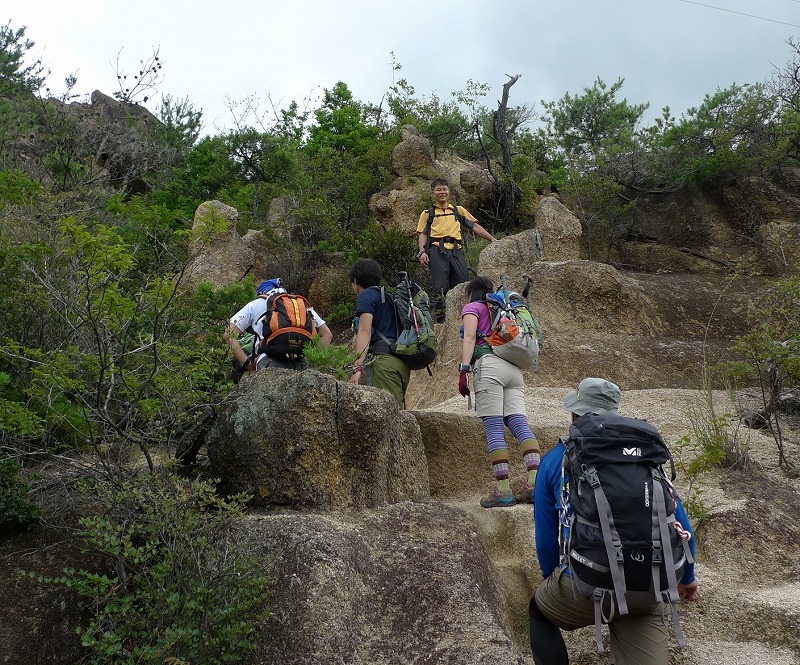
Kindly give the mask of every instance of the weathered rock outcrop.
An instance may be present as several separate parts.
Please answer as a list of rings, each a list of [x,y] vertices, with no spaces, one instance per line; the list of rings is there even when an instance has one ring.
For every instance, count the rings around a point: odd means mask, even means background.
[[[226,286],[239,280],[251,271],[255,259],[254,252],[245,244],[237,231],[238,210],[218,201],[209,201],[200,205],[196,210],[192,230],[196,237],[190,249],[190,258],[183,277],[183,287],[189,289],[196,289],[202,282],[209,282],[217,287]],[[224,225],[224,230],[214,231]]]
[[[633,213],[631,228],[635,232],[612,252],[611,259],[636,271],[658,272],[727,273],[766,274],[778,276],[795,274],[800,266],[800,224],[800,192],[796,189],[794,171],[787,169],[784,182],[758,177],[739,177],[705,190],[688,188],[659,194],[654,193],[638,201]]]
[[[208,454],[216,475],[221,478],[221,489],[227,493],[252,492],[254,505],[287,505],[330,509],[371,508],[404,500],[422,501],[430,496],[425,455],[417,422],[409,412],[402,411],[386,391],[352,385],[314,371],[296,372],[289,370],[269,369],[258,373],[242,384],[218,419],[208,437]]]
[[[284,195],[273,198],[270,202],[267,214],[267,225],[280,237],[286,239],[294,239],[297,223],[297,218],[299,205],[299,201],[294,197]]]
[[[540,260],[551,261],[585,258],[582,254],[580,243],[582,232],[580,221],[556,197],[546,196],[539,199],[535,212],[535,227],[540,237],[541,251]]]
[[[439,504],[405,502],[368,511],[330,514],[277,512],[251,516],[251,538],[254,551],[262,552],[274,581],[274,610],[264,626],[256,662],[295,665],[338,663],[391,663],[395,665],[418,663],[465,665],[499,663],[522,665],[530,660],[519,634],[512,636],[506,626],[512,623],[511,609],[476,520],[460,509]]]
[[[51,98],[46,101],[55,111],[57,120],[42,120],[42,128],[26,136],[22,141],[19,167],[45,182],[51,181],[43,164],[53,149],[53,142],[61,142],[66,138],[58,134],[69,131],[70,161],[74,166],[80,164],[84,182],[111,186],[128,194],[143,193],[149,191],[148,179],[155,169],[169,169],[179,156],[176,149],[152,138],[158,134],[154,130],[161,125],[160,121],[143,106],[135,103],[119,101],[95,89],[88,102],[66,102],[57,98]]]
[[[401,140],[393,149],[391,155],[391,165],[393,173],[401,177],[423,178],[430,179],[436,177],[438,171],[432,146],[429,140],[420,136],[415,128],[411,126],[404,126],[401,131]]]
[[[496,194],[496,187],[487,171],[451,154],[442,154],[436,157],[428,139],[421,137],[413,126],[406,126],[402,129],[401,140],[392,151],[392,170],[398,177],[389,188],[373,195],[370,200],[370,209],[384,227],[393,225],[411,232],[415,231],[421,212],[432,203],[430,192],[430,183],[433,178],[442,177],[449,181],[451,190],[451,202],[460,204],[475,212],[485,206],[489,206]]]

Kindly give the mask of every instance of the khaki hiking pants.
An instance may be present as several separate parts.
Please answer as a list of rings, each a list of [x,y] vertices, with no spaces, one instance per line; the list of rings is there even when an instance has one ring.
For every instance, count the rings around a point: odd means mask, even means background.
[[[633,614],[616,617],[609,624],[611,661],[614,665],[668,665],[668,654],[670,614],[657,605]],[[563,630],[571,630],[594,625],[594,603],[574,589],[572,578],[564,569],[558,569],[538,586],[535,593],[536,602],[542,614],[551,622]]]

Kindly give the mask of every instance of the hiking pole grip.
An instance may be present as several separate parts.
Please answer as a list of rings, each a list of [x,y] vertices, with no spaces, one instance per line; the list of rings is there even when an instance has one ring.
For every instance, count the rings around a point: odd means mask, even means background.
[[[508,278],[506,274],[501,274],[500,276],[501,286],[503,294],[503,299],[506,305],[509,306],[508,285]]]

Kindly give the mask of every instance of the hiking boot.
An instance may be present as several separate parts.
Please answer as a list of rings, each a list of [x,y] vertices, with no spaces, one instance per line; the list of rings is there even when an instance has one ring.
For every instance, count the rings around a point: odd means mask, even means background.
[[[511,490],[504,492],[499,492],[497,488],[493,488],[491,493],[487,497],[483,497],[480,502],[480,505],[485,508],[502,507],[510,507],[516,504],[515,498]]]
[[[526,481],[519,495],[516,500],[519,503],[534,504],[534,488],[530,486]]]

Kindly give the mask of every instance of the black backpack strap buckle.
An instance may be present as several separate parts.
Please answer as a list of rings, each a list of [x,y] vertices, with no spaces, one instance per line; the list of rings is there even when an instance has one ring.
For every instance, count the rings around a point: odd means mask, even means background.
[[[598,474],[596,469],[593,467],[585,470],[583,474],[583,478],[592,488],[596,488],[600,486],[600,482]]]

